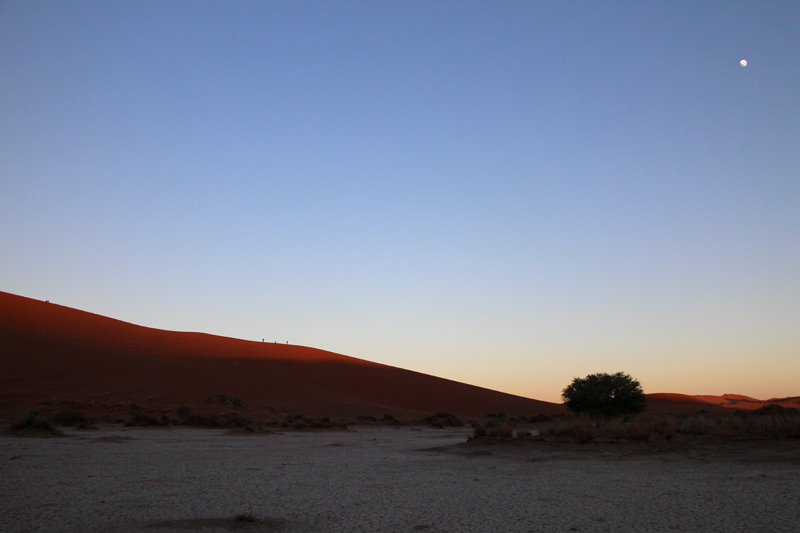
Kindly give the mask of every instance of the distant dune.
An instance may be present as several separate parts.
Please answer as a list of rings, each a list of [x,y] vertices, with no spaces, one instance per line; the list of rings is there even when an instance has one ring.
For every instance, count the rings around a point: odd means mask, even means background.
[[[190,403],[218,393],[239,397],[257,412],[277,414],[301,414],[317,416],[382,416],[387,413],[399,418],[415,418],[442,411],[462,416],[481,416],[490,412],[512,414],[564,413],[563,405],[534,400],[303,346],[247,341],[199,333],[172,332],[144,327],[42,301],[0,292],[0,416],[13,416],[39,405],[80,405],[83,409],[108,410],[123,402],[136,402],[154,410]]]
[[[789,408],[800,408],[800,397],[777,398],[762,400],[740,395],[728,394],[720,396],[708,395],[689,395],[669,393],[653,393],[647,395],[648,401],[648,411],[655,413],[669,413],[680,414],[694,412],[699,410],[714,411],[726,409],[732,409],[753,410],[770,405],[778,405]]]
[[[758,409],[773,404],[791,408],[800,408],[800,397],[776,398],[765,400],[761,400],[741,395],[731,394],[726,394],[721,396],[703,395],[694,396],[695,398],[723,407],[751,410]]]
[[[648,412],[661,414],[665,413],[682,414],[694,412],[705,409],[710,411],[715,410],[721,410],[724,408],[701,399],[696,396],[673,393],[653,393],[647,394],[648,408]]]

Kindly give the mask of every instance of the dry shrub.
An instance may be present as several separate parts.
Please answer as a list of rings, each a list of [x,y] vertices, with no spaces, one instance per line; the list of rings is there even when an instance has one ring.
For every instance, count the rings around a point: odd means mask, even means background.
[[[674,420],[671,418],[666,418],[663,423],[656,427],[658,428],[657,434],[661,435],[667,439],[671,439],[675,435],[676,429]]]
[[[770,405],[755,411],[739,413],[736,418],[740,418],[741,430],[748,436],[768,438],[800,438],[800,411],[792,408],[785,408],[778,405]]]
[[[800,438],[800,411],[793,409],[776,406],[771,406],[753,411],[728,411],[711,414],[705,413],[686,415],[680,418],[677,424],[677,432],[683,435],[707,435],[712,437],[727,438]]]
[[[637,415],[629,418],[618,417],[607,419],[594,420],[586,416],[559,420],[550,425],[543,433],[550,435],[572,437],[580,443],[590,442],[596,439],[603,439],[641,441],[670,440],[674,435],[676,430],[674,418],[670,416],[648,415]]]
[[[189,406],[184,404],[180,404],[177,410],[178,415],[181,419],[185,419],[191,415],[191,409]]]
[[[140,412],[136,412],[127,420],[123,423],[127,427],[137,426],[146,427],[157,426],[162,425],[162,422],[158,419],[148,414]],[[163,423],[166,424],[166,419]]]
[[[480,438],[484,437],[508,439],[519,438],[523,438],[530,436],[530,432],[514,423],[509,421],[502,421],[493,418],[482,422],[473,422],[473,438]]]
[[[516,435],[515,427],[511,424],[507,423],[501,423],[496,426],[489,429],[489,436],[501,438],[514,438]]]
[[[595,429],[592,420],[587,416],[579,416],[579,417],[563,419],[558,421],[551,425],[547,432],[548,434],[560,436],[568,436],[575,437],[580,444],[594,440],[595,434]]]
[[[232,408],[236,407],[245,408],[249,407],[249,404],[238,397],[225,394],[213,394],[202,399],[197,403],[200,403],[225,407]]]
[[[64,435],[59,430],[54,427],[48,419],[40,415],[37,410],[31,410],[26,415],[22,421],[12,424],[10,428],[12,431],[26,433],[59,435],[58,436]]]
[[[642,415],[633,418],[622,424],[622,438],[635,441],[647,441],[663,439],[671,439],[676,431],[675,424],[672,418],[667,415],[656,416],[650,415]]]
[[[52,424],[71,427],[76,426],[83,428],[88,427],[88,419],[84,413],[76,411],[62,411],[52,416],[51,418]]]
[[[704,435],[710,432],[714,427],[714,421],[703,414],[693,414],[683,418],[678,422],[677,431],[682,434],[687,435]]]
[[[730,416],[727,422],[726,427],[728,431],[730,436],[741,435],[745,430],[745,426],[744,422],[741,417],[734,414],[734,416]]]
[[[621,440],[627,438],[627,428],[625,422],[620,418],[616,418],[609,421],[608,422],[605,427],[610,438],[617,440]]]
[[[626,426],[625,431],[625,438],[634,441],[647,441],[654,433],[652,425],[647,422],[638,422],[636,423],[632,423]]]
[[[438,412],[433,415],[427,417],[423,419],[424,422],[429,424],[433,427],[439,428],[450,427],[463,427],[464,422],[453,414],[445,412]]]
[[[318,429],[347,428],[347,419],[339,418],[332,419],[328,417],[310,417],[300,414],[286,415],[282,420],[279,425],[285,428],[301,429]]]
[[[710,412],[701,412],[677,416],[670,414],[657,415],[641,414],[626,418],[619,417],[608,419],[592,420],[587,417],[572,417],[562,418],[554,421],[542,431],[542,435],[548,435],[573,438],[579,442],[588,442],[592,440],[605,439],[646,442],[668,441],[680,435],[681,439],[700,438],[725,439],[751,439],[800,438],[800,411],[771,405],[769,408],[752,411],[729,410]]]
[[[486,429],[482,424],[478,423],[473,423],[472,428],[473,426],[473,434],[472,438],[480,438],[487,437],[488,433]]]

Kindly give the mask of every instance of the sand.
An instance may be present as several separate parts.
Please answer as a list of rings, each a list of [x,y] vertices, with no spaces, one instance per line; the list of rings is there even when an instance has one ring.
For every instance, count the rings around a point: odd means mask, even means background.
[[[542,457],[518,447],[512,454],[494,453],[504,447],[466,444],[469,429],[363,427],[342,431],[233,435],[224,430],[181,428],[128,428],[109,426],[94,430],[65,430],[67,438],[0,437],[0,530],[7,532],[60,531],[222,531],[387,532],[668,531],[798,531],[800,514],[800,461],[792,449],[771,461],[769,454],[682,455],[676,454],[631,455],[580,453]],[[236,522],[235,515],[249,512],[257,522]]]
[[[535,400],[314,348],[273,342],[256,342],[198,333],[167,331],[140,326],[62,306],[0,292],[0,420],[11,421],[22,417],[29,409],[52,410],[47,415],[63,410],[79,410],[95,418],[119,414],[118,405],[134,402],[152,416],[172,415],[180,404],[192,405],[211,395],[226,394],[242,399],[250,408],[240,414],[255,420],[282,414],[340,417],[392,415],[404,419],[420,419],[439,411],[466,417],[479,417],[491,412],[512,415],[556,414],[566,412],[563,405]]]

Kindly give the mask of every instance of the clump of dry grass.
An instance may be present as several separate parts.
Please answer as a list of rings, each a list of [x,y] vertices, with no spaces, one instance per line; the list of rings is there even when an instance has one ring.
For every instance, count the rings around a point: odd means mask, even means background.
[[[677,432],[683,435],[693,435],[697,436],[707,434],[714,429],[715,423],[720,422],[720,419],[715,420],[707,416],[703,413],[687,415],[680,418],[677,424]]]
[[[712,414],[706,413],[698,413],[684,416],[679,419],[676,426],[677,432],[683,435],[699,436],[704,435],[711,437],[739,439],[760,438],[800,438],[800,411],[775,405],[753,411],[744,411],[740,410],[720,412]]]
[[[596,422],[592,421],[588,416],[579,416],[560,419],[552,423],[543,433],[549,435],[567,437],[573,437],[580,443],[585,443],[594,440]]]
[[[777,405],[770,405],[752,412],[738,412],[734,415],[741,420],[737,421],[732,418],[728,423],[728,428],[733,429],[736,425],[738,430],[750,435],[777,438],[800,438],[800,411],[792,408],[787,408]]]
[[[617,418],[609,420],[599,424],[600,431],[610,438],[614,440],[646,441],[660,439],[671,439],[675,434],[676,430],[674,418],[668,415],[635,415],[637,416],[626,418]]]
[[[517,439],[522,439],[531,435],[530,431],[518,423],[507,420],[490,419],[480,422],[473,422],[473,439],[482,438]]]
[[[472,439],[484,438],[507,439],[523,439],[538,435],[538,429],[543,424],[551,421],[553,417],[543,414],[533,416],[521,415],[508,416],[503,413],[489,413],[480,420],[472,421],[473,433]]]

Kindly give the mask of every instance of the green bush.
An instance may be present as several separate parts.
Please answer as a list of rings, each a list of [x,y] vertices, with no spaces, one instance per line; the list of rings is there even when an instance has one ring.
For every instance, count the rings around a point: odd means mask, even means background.
[[[646,397],[638,381],[623,373],[619,372],[614,374],[601,373],[589,375],[584,378],[574,378],[572,383],[563,390],[562,397],[568,409],[575,414],[587,414],[593,418],[602,417],[610,417],[641,412],[646,409]]]

